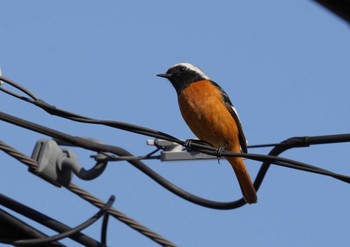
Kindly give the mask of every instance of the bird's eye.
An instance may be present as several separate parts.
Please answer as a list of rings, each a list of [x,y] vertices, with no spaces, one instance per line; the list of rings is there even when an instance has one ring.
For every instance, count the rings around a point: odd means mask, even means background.
[[[180,71],[183,72],[187,69],[184,67],[180,67]]]

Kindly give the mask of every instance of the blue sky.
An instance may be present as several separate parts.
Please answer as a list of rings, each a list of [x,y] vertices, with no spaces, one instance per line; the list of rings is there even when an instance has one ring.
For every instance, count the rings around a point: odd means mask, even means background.
[[[350,41],[349,25],[312,1],[215,1],[121,1],[2,1],[0,18],[1,32],[0,47],[1,55],[0,66],[5,76],[14,80],[30,90],[38,97],[62,109],[97,118],[123,121],[163,131],[182,139],[194,138],[192,134],[181,118],[174,89],[167,81],[154,75],[166,71],[169,66],[179,62],[190,62],[200,67],[229,94],[239,113],[249,144],[275,143],[294,136],[339,134],[349,132],[350,78],[348,45]],[[113,194],[117,196],[114,207],[140,222],[180,246],[331,246],[347,246],[350,199],[350,185],[330,178],[274,166],[270,170],[258,193],[259,204],[229,211],[219,211],[200,207],[178,198],[155,183],[126,162],[111,163],[103,175],[94,181],[86,182],[74,178],[73,182],[105,201]],[[27,172],[26,167],[4,153],[0,153],[1,163],[0,168],[2,193],[45,213],[71,226],[76,226],[98,210],[67,191],[54,187]],[[228,201],[240,198],[240,192],[234,175],[227,162],[206,161],[162,163],[158,161],[146,161],[148,165],[174,183],[196,194],[213,200]],[[148,137],[109,128],[72,122],[52,116],[35,107],[2,94],[0,99],[2,111],[73,135],[96,138],[105,143],[122,147],[137,155],[152,151],[146,144]],[[334,144],[286,151],[283,156],[344,174],[350,174],[348,151],[350,144]],[[0,121],[1,139],[29,156],[37,139],[47,137]],[[156,246],[153,242],[115,220],[110,220],[108,242],[110,246]],[[91,167],[94,163],[89,157],[93,152],[73,148],[84,167]],[[257,173],[260,163],[247,160],[246,164],[253,178]],[[100,223],[83,232],[99,239]],[[266,154],[270,149],[250,149],[252,153]],[[72,241],[63,241],[70,246],[78,246]],[[41,227],[47,234],[54,234]]]

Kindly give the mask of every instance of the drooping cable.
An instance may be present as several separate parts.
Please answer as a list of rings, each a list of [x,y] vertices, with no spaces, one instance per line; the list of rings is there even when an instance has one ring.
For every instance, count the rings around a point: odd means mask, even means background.
[[[88,227],[98,220],[100,218],[106,214],[111,207],[116,197],[112,196],[111,196],[107,203],[100,208],[100,211],[86,221],[84,222],[78,226],[73,228],[72,229],[54,236],[43,238],[38,239],[20,240],[14,242],[13,244],[16,246],[26,246],[30,245],[31,246],[36,245],[36,246],[56,241],[60,240],[73,235],[79,232]]]
[[[72,228],[60,222],[29,207],[2,194],[0,194],[0,205],[1,205],[10,209],[13,211],[41,224],[42,225],[47,227],[55,231],[60,233],[65,232],[70,230]],[[71,239],[83,245],[91,247],[97,247],[102,245],[99,242],[81,233],[77,233],[70,236]]]

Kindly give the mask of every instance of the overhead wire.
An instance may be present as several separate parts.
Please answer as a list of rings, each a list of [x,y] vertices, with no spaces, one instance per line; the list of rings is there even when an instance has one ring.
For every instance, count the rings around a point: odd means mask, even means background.
[[[179,196],[188,200],[188,198],[195,198],[190,201],[202,205],[209,205],[214,208],[227,208],[220,205],[219,207],[211,201],[203,201],[202,198],[198,198],[191,194],[175,186],[148,167],[142,163],[140,165],[137,161],[144,157],[136,157],[118,147],[98,143],[82,138],[74,137],[22,119],[0,112],[0,119],[8,122],[52,137],[59,140],[67,142],[80,147],[100,152],[109,152],[118,156],[110,156],[117,160],[121,160],[125,159],[165,188],[166,188]],[[80,121],[104,125],[154,137],[160,138],[184,145],[188,145],[187,141],[180,140],[162,132],[143,127],[115,121],[93,119],[58,109],[37,98],[33,93],[14,82],[6,78],[0,76],[0,79],[6,82],[25,93],[29,97],[17,97],[28,102],[32,103],[53,114],[76,121]],[[343,176],[296,161],[275,156],[254,154],[250,153],[235,153],[224,151],[220,154],[223,156],[229,156],[242,157],[254,160],[282,166],[320,174],[329,176],[345,182],[349,182],[348,176]],[[197,142],[188,142],[191,144],[190,148],[200,152],[212,155],[217,155],[217,149]],[[253,145],[252,148],[274,146],[275,148],[281,145],[285,145],[285,141],[279,144],[271,144]],[[308,146],[309,144],[304,142],[302,146]],[[230,208],[235,208],[232,204]],[[300,141],[297,145],[301,146]],[[223,204],[227,206],[228,203]]]
[[[101,232],[101,243],[105,245],[107,245],[107,231],[109,219],[109,214],[105,214],[103,218]]]
[[[121,156],[121,160],[125,155],[128,162],[134,160],[129,158],[133,156],[120,147],[98,143],[85,138],[78,137],[67,134],[44,126],[7,114],[3,112],[0,112],[0,120],[2,120],[16,125],[36,132],[50,136],[56,139],[62,140],[76,146],[98,152],[107,152]],[[291,164],[289,168],[295,168],[300,167],[303,163],[289,159],[284,158],[276,156],[258,154],[246,153],[234,153],[229,151],[223,150],[221,156],[241,157],[263,162],[267,160],[271,163],[282,166],[286,166],[286,164]],[[217,149],[207,145],[203,144],[196,143],[192,143],[190,148],[206,154],[213,155],[217,155]],[[314,171],[311,169],[307,169],[311,172]],[[323,174],[322,171],[317,171],[321,174]]]
[[[22,100],[37,106],[52,115],[54,115],[75,121],[80,122],[94,124],[98,124],[120,129],[148,136],[151,136],[155,138],[161,138],[174,141],[181,141],[174,137],[165,133],[159,131],[128,123],[118,121],[104,120],[100,120],[80,115],[74,113],[59,109],[51,105],[40,99],[27,89],[21,86],[17,83],[7,78],[0,76],[0,80],[5,82],[19,90],[29,97],[22,96],[4,88],[4,86],[0,86],[0,91],[1,91]]]
[[[36,131],[40,133],[57,138],[81,147],[100,152],[109,152],[122,157],[124,156],[131,157],[134,155],[119,147],[97,143],[87,139],[72,136],[25,120],[6,114],[0,112],[0,119]],[[219,202],[205,199],[192,194],[180,188],[161,176],[138,159],[134,160],[128,160],[128,162],[151,178],[159,184],[173,193],[184,199],[201,206],[217,209],[232,209],[237,208],[245,204],[244,199],[228,202]],[[311,166],[304,163],[276,156],[267,155],[236,153],[225,151],[224,150],[222,156],[237,156],[244,157],[263,162],[306,171],[320,174],[332,177],[348,183],[350,181],[349,177],[342,175],[333,173],[326,170]],[[327,141],[335,141],[337,142],[350,141],[350,135],[347,134],[343,135],[337,135],[333,137],[328,136],[314,137],[300,137],[291,139],[283,142],[274,148],[284,147],[283,146],[295,147],[308,146],[312,144],[327,143]],[[215,155],[217,151],[216,149],[199,143],[193,143],[191,148],[196,148],[196,150],[211,155]],[[255,180],[259,181],[262,180],[259,176],[264,173],[259,172]]]
[[[99,143],[83,138],[74,136],[12,116],[6,113],[0,112],[0,120],[40,133],[53,137],[53,138],[70,144],[76,146],[105,154],[108,161],[117,160],[125,160],[147,175],[159,184],[173,193],[186,200],[205,207],[216,209],[236,209],[246,204],[243,198],[229,202],[218,202],[199,197],[184,190],[162,177],[153,170],[140,161],[143,159],[156,159],[160,157],[154,154],[159,151],[159,147],[148,154],[141,156],[135,156],[124,149],[119,147]],[[252,145],[248,146],[250,148],[259,148],[274,147],[268,155],[245,153],[235,153],[224,150],[219,154],[224,157],[241,157],[261,162],[263,163],[254,181],[254,186],[258,190],[271,164],[301,170],[331,177],[350,184],[350,177],[342,174],[337,174],[327,170],[290,159],[278,157],[281,153],[289,149],[297,147],[307,147],[311,145],[346,142],[350,142],[350,134],[342,134],[340,135],[319,136],[311,137],[300,137],[290,138],[280,143]],[[181,145],[188,145],[188,142],[181,140],[166,133],[144,127],[118,121],[100,120],[87,117],[59,109],[41,100],[25,88],[10,80],[4,77],[0,76],[0,80],[8,83],[28,96],[22,96],[0,86],[0,90],[10,95],[35,105],[51,114],[71,120],[86,123],[103,125],[144,135],[162,139],[177,143]],[[210,155],[218,155],[218,150],[208,145],[194,142],[190,144],[190,149]],[[18,156],[12,149],[4,148],[0,144],[0,148],[12,156],[25,163],[26,162],[34,169],[35,165],[23,155]],[[75,186],[70,184],[67,188],[74,192]],[[92,203],[101,207],[101,201]]]

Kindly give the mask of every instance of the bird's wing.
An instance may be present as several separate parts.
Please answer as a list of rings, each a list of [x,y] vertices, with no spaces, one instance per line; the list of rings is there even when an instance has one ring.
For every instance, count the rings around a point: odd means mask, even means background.
[[[236,122],[238,128],[239,134],[239,138],[241,149],[243,153],[247,153],[247,141],[244,134],[240,120],[238,114],[229,97],[227,93],[216,83],[212,81],[212,82],[219,90],[220,91],[227,109],[229,111]]]

